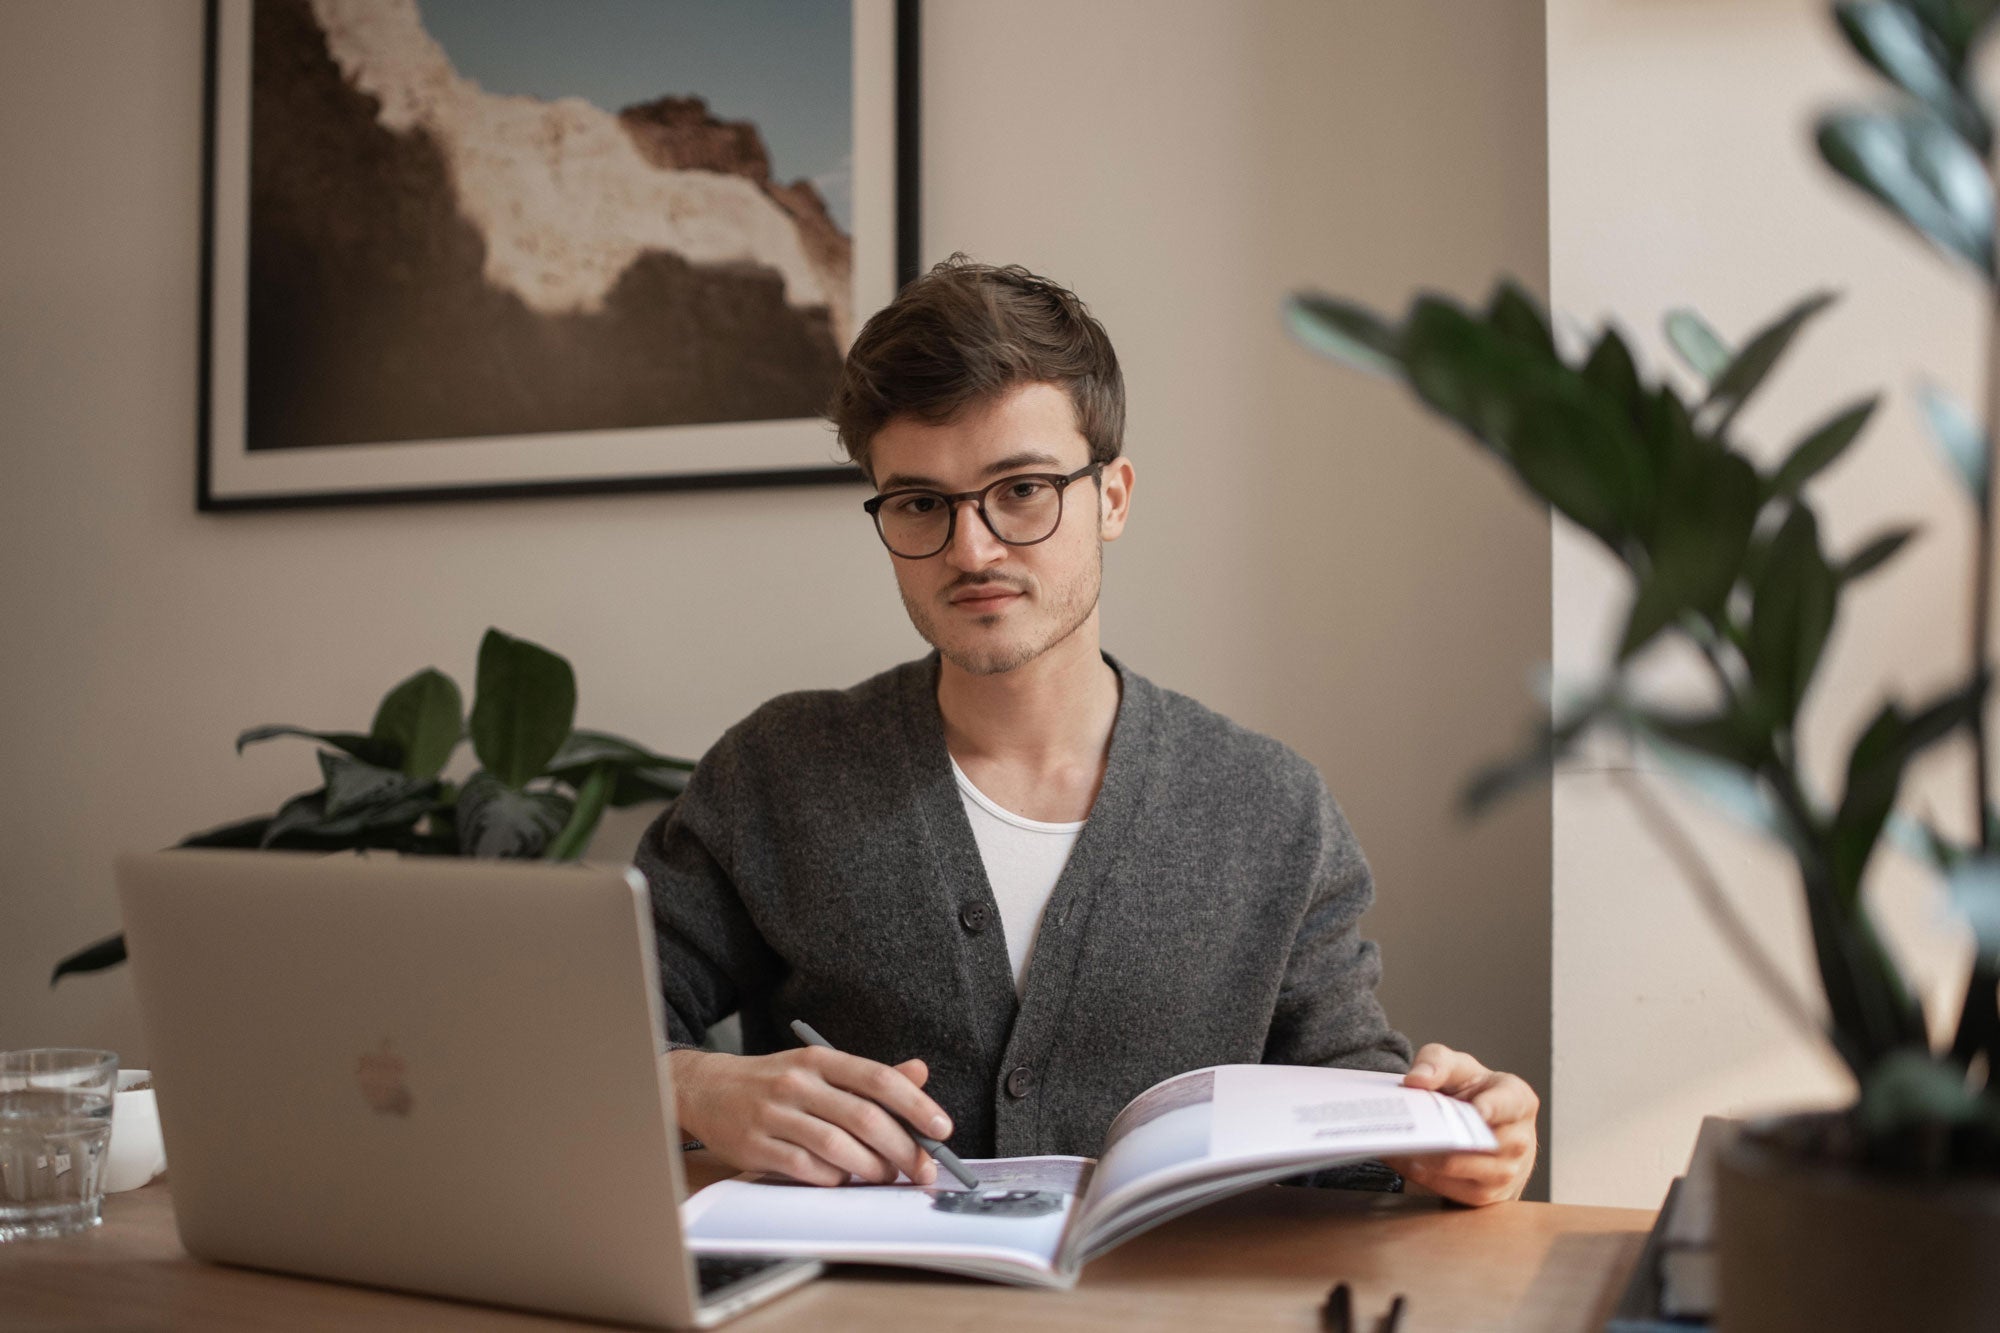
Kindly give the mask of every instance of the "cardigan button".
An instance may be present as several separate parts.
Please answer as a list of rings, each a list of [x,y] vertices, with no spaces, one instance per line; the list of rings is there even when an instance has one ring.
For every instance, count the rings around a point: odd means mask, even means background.
[[[1024,1065],[1015,1068],[1007,1075],[1004,1086],[1010,1096],[1017,1099],[1025,1098],[1032,1089],[1034,1076],[1031,1069]]]
[[[979,903],[971,903],[963,907],[960,914],[960,920],[963,927],[968,933],[977,934],[984,930],[988,921],[988,913],[986,907]]]

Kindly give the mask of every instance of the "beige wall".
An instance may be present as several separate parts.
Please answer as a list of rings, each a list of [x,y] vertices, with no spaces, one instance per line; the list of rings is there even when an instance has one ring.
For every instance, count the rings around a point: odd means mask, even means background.
[[[1831,550],[1847,552],[1893,521],[1921,522],[1927,535],[1900,562],[1849,597],[1809,709],[1805,744],[1823,789],[1839,790],[1833,763],[1888,688],[1913,696],[1938,688],[1963,662],[1968,517],[1922,433],[1909,390],[1926,377],[1975,400],[1975,289],[1830,177],[1811,150],[1809,124],[1818,107],[1850,94],[1874,95],[1816,2],[1660,4],[1638,0],[1553,0],[1548,7],[1551,276],[1555,304],[1588,325],[1609,315],[1637,334],[1656,367],[1668,360],[1658,321],[1668,308],[1691,303],[1738,339],[1806,292],[1830,286],[1845,296],[1814,326],[1741,425],[1769,459],[1832,410],[1875,388],[1890,395],[1861,444],[1817,488]],[[1554,1198],[1653,1207],[1684,1164],[1701,1116],[1833,1100],[1851,1087],[1818,1046],[1788,1030],[1747,979],[1599,773],[1578,773],[1557,783],[1554,811]],[[1800,986],[1817,996],[1793,872],[1784,858],[1702,810],[1683,807],[1737,903]],[[1553,591],[1558,678],[1587,679],[1615,630],[1624,591],[1605,560],[1566,527],[1556,532]],[[1893,945],[1932,994],[1961,994],[1968,950],[1923,878],[1891,857],[1870,889]],[[1944,816],[1962,818],[1964,753],[1950,752],[1925,768],[1918,796]],[[1671,661],[1659,666],[1664,689],[1687,685]]]
[[[1105,643],[1137,668],[1299,748],[1325,770],[1377,869],[1390,1015],[1417,1039],[1440,1038],[1547,1083],[1548,805],[1531,799],[1474,831],[1449,813],[1463,773],[1514,742],[1526,719],[1524,680],[1547,651],[1547,521],[1391,389],[1306,357],[1278,332],[1282,293],[1310,282],[1399,307],[1419,282],[1479,293],[1499,270],[1545,282],[1541,15],[1534,3],[929,3],[925,33],[924,252],[1020,261],[1074,284],[1107,323],[1127,368],[1138,485],[1134,526],[1108,557]],[[310,753],[276,746],[231,755],[235,730],[261,721],[360,726],[383,687],[428,661],[468,680],[478,632],[495,623],[565,651],[580,672],[583,720],[691,754],[774,691],[852,681],[919,651],[852,490],[758,491],[202,517],[192,509],[200,74],[199,5],[17,2],[0,8],[0,436],[8,482],[0,494],[0,728],[15,756],[0,779],[6,886],[0,897],[0,1044],[72,1040],[140,1050],[128,986],[117,975],[43,986],[54,956],[115,927],[109,857],[270,805],[308,782]],[[640,826],[630,816],[606,829],[599,854],[622,853]]]

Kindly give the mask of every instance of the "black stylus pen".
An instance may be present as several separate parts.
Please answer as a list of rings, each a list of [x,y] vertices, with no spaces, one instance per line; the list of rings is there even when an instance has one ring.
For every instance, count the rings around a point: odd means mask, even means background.
[[[922,1134],[894,1111],[884,1106],[883,1110],[913,1137],[935,1160],[952,1174],[968,1189],[977,1189],[980,1183],[978,1179],[953,1152],[940,1141]],[[810,1026],[802,1020],[793,1020],[790,1025],[795,1034],[808,1045],[837,1050]]]

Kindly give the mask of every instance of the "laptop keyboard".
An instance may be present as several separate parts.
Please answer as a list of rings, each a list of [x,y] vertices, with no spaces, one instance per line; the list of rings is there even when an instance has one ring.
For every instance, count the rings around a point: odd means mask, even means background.
[[[710,1297],[739,1282],[788,1261],[781,1258],[703,1255],[695,1256],[699,1295],[704,1298]]]

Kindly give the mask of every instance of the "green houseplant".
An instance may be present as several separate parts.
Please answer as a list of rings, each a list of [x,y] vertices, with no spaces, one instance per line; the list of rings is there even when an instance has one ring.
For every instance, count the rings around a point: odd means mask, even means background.
[[[330,851],[380,849],[409,854],[571,860],[581,857],[606,809],[678,797],[694,764],[658,754],[620,736],[574,727],[577,691],[573,668],[563,657],[529,641],[489,628],[479,647],[474,701],[468,717],[456,682],[434,667],[418,671],[385,694],[367,732],[323,731],[288,725],[257,726],[238,735],[236,748],[285,736],[317,741],[321,785],[294,796],[274,812],[190,835],[179,846]],[[51,978],[113,966],[125,959],[124,938],[117,934],[61,960]],[[469,740],[479,768],[460,783],[443,776],[460,744]]]
[[[1892,560],[1914,532],[1892,527],[1850,550],[1827,550],[1810,483],[1856,441],[1877,405],[1873,397],[1839,408],[1767,468],[1738,446],[1737,416],[1830,296],[1812,295],[1733,348],[1692,310],[1670,313],[1665,333],[1700,387],[1685,394],[1670,376],[1648,377],[1614,326],[1566,350],[1533,297],[1504,282],[1482,310],[1421,296],[1399,323],[1321,293],[1294,294],[1286,320],[1302,342],[1347,364],[1404,380],[1426,406],[1464,429],[1531,492],[1603,545],[1630,575],[1631,597],[1620,642],[1600,681],[1556,708],[1524,755],[1476,777],[1466,793],[1473,809],[1546,772],[1592,734],[1632,742],[1785,846],[1796,864],[1825,1002],[1823,1009],[1794,996],[1720,893],[1693,843],[1639,782],[1621,781],[1644,821],[1674,856],[1727,941],[1780,1006],[1828,1042],[1857,1080],[1857,1099],[1838,1113],[1769,1126],[1738,1153],[1732,1167],[1743,1180],[1747,1153],[1765,1150],[1764,1166],[1822,1166],[1867,1196],[1852,1217],[1896,1218],[1901,1237],[1845,1234],[1825,1178],[1809,1180],[1800,1224],[1820,1247],[1809,1278],[1828,1294],[1818,1306],[1791,1289],[1762,1306],[1742,1263],[1732,1270],[1724,1219],[1723,1327],[1866,1327],[1886,1253],[1922,1253],[1914,1276],[1934,1288],[1943,1269],[1973,1285],[1937,1306],[1899,1305],[1895,1326],[2000,1326],[2000,1060],[2000,813],[1994,809],[1986,708],[1991,677],[1994,427],[2000,415],[2000,268],[1995,261],[1994,124],[1972,74],[2000,0],[1862,0],[1832,6],[1847,43],[1892,89],[1890,105],[1841,107],[1821,117],[1815,139],[1827,165],[1985,285],[1989,320],[1985,425],[1939,393],[1925,391],[1923,410],[1977,514],[1971,646],[1961,681],[1932,699],[1884,702],[1847,748],[1840,792],[1817,792],[1802,761],[1800,716],[1847,589]],[[1950,1044],[1933,1050],[1924,1010],[1867,914],[1867,872],[1886,845],[1899,842],[1935,867],[1974,928],[1976,959]],[[1896,811],[1906,770],[1930,746],[1967,735],[1975,757],[1967,841]],[[1705,707],[1662,707],[1634,684],[1633,664],[1665,640],[1689,649],[1708,680]],[[1958,1266],[1942,1236],[1975,1239],[1987,1258]],[[1771,1313],[1790,1303],[1798,1321]]]

